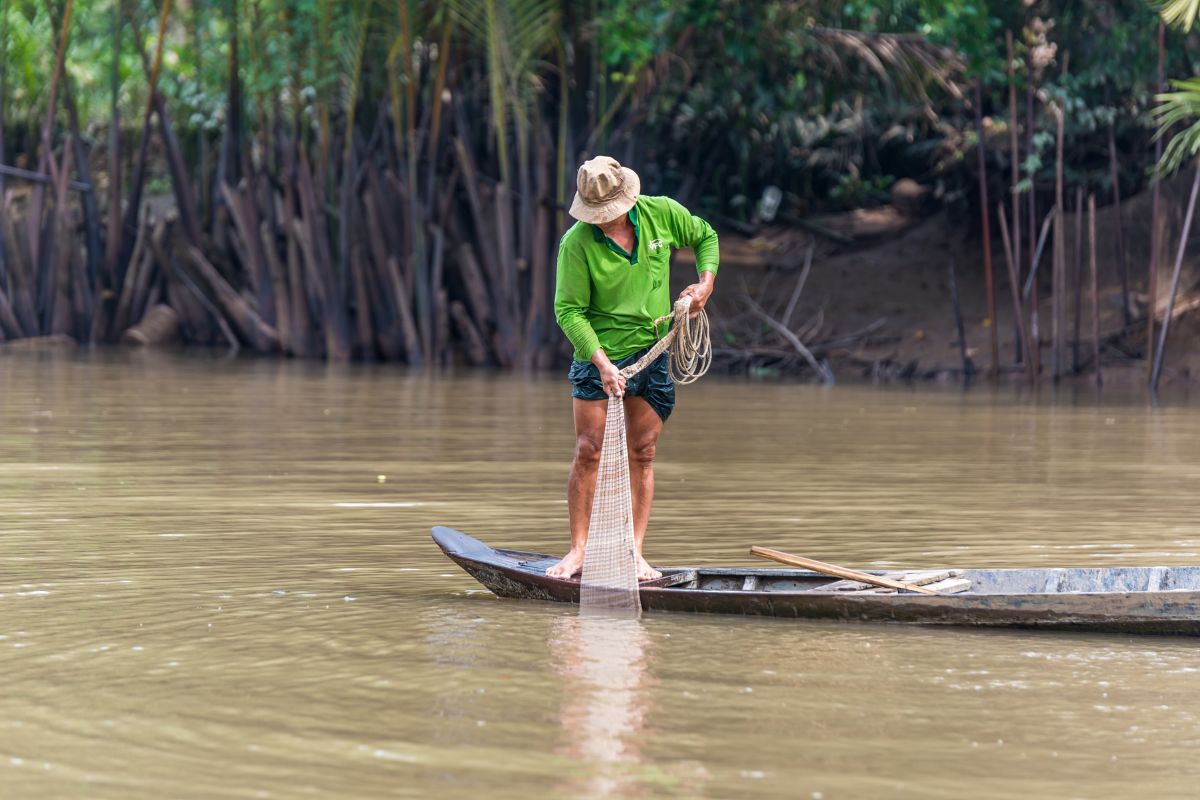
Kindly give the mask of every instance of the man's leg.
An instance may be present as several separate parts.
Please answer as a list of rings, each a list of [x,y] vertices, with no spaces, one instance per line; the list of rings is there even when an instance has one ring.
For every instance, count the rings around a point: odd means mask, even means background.
[[[559,562],[546,570],[548,576],[564,578],[572,577],[582,569],[598,468],[602,447],[608,404],[608,400],[584,400],[572,398],[576,436],[576,446],[568,483],[568,510],[571,533],[571,546],[567,555]]]
[[[638,564],[638,580],[648,580],[661,577],[661,573],[651,567],[643,557],[643,544],[653,501],[654,487],[653,462],[657,442],[663,426],[662,418],[643,397],[627,396],[624,400],[635,540]]]

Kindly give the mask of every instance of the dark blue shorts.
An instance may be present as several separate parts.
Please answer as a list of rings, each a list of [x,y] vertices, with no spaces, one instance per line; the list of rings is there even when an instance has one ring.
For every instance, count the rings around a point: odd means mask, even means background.
[[[625,392],[627,396],[638,396],[644,398],[665,423],[675,406],[675,385],[669,373],[669,356],[664,352],[645,369],[627,381]],[[584,400],[606,400],[608,396],[604,390],[597,367],[589,362],[573,361],[567,376],[572,385],[572,397]],[[637,361],[647,350],[643,350],[615,362],[617,368],[623,368]]]

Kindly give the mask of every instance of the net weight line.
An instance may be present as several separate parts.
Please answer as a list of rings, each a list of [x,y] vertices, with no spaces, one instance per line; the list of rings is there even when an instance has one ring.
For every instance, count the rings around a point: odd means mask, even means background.
[[[623,399],[610,395],[581,578],[580,610],[622,611],[637,614],[641,609],[637,575],[637,561],[632,512],[632,500]],[[627,380],[642,371],[664,352],[669,352],[671,376],[678,385],[693,383],[707,371],[711,363],[711,352],[708,317],[702,309],[694,318],[690,313],[691,297],[683,297],[676,302],[672,314],[655,321],[655,326],[671,318],[670,330],[644,356],[620,372]]]

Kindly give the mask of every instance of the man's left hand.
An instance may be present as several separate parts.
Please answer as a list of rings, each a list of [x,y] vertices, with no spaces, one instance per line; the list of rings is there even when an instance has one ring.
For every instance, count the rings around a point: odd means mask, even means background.
[[[712,292],[715,279],[715,274],[711,272],[704,272],[700,281],[689,286],[680,293],[680,297],[689,296],[693,299],[690,309],[690,315],[696,315],[704,308]]]

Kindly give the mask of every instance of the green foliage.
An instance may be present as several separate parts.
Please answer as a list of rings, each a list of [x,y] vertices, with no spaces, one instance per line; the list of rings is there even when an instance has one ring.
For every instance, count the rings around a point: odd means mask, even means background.
[[[1003,42],[1002,21],[990,14],[988,4],[983,0],[919,0],[920,15],[919,30],[935,41],[955,47],[966,59],[970,74],[990,80],[998,80],[1004,72],[1004,51],[996,45]]]
[[[432,83],[441,59],[452,58],[448,89],[472,108],[474,145],[487,145],[487,174],[502,178],[531,152],[546,120],[562,120],[571,152],[558,155],[572,163],[587,150],[606,150],[638,163],[655,192],[695,183],[698,195],[734,215],[733,196],[754,197],[769,183],[808,204],[829,200],[838,205],[895,175],[965,181],[975,78],[984,81],[984,114],[1007,118],[1005,31],[1014,33],[1023,126],[1029,55],[1036,47],[1054,45],[1056,54],[1039,68],[1036,148],[1022,157],[1030,187],[1046,187],[1053,143],[1045,102],[1054,102],[1066,112],[1067,153],[1103,151],[1110,124],[1125,156],[1142,154],[1165,110],[1153,118],[1156,11],[1143,0],[1000,2],[974,0],[579,0],[244,0],[207,3],[175,3],[166,32],[162,86],[184,141],[221,137],[227,115],[230,43],[237,38],[246,125],[261,129],[276,110],[304,123],[302,135],[345,148],[338,126],[351,122],[366,137],[381,114],[394,115],[393,126],[429,118],[433,104]],[[8,128],[28,145],[44,115],[55,32],[42,0],[7,0],[4,113]],[[113,0],[77,0],[67,65],[81,113],[94,131],[108,120]],[[126,127],[137,128],[146,104],[144,71],[127,24],[118,53],[121,81],[117,103]],[[153,48],[160,0],[122,0]],[[1162,13],[1183,27],[1192,24],[1200,0],[1169,0]],[[1108,172],[1104,160],[1080,158],[1069,173],[1097,185]],[[456,30],[450,54],[436,52],[451,13]],[[1185,69],[1186,49],[1168,47],[1168,69]],[[1141,157],[1128,159],[1127,180],[1139,180]],[[1176,123],[1186,111],[1183,104],[1169,112]],[[1174,156],[1188,151],[1183,143],[1167,150]],[[400,9],[408,16],[408,31],[401,31]],[[1031,29],[1045,30],[1042,45]]]
[[[846,173],[840,177],[837,183],[830,191],[830,198],[842,208],[850,209],[887,202],[890,188],[895,181],[895,177],[888,175],[878,175],[865,179],[856,173]]]
[[[1157,95],[1161,104],[1154,110],[1154,120],[1158,127],[1158,136],[1162,137],[1176,124],[1192,122],[1187,128],[1174,136],[1166,147],[1157,168],[1159,175],[1173,174],[1184,162],[1200,153],[1200,77],[1190,79],[1170,81],[1172,86],[1178,91]]]

